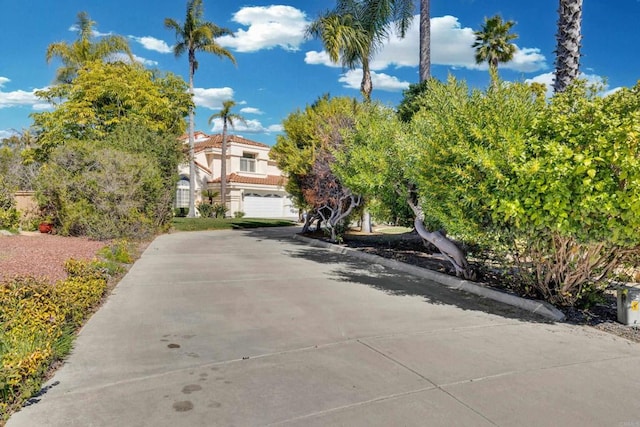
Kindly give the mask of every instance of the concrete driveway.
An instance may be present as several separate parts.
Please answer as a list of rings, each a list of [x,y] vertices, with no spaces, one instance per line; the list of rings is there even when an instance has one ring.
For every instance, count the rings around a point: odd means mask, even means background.
[[[7,426],[244,426],[267,425],[298,426],[545,426],[640,426],[640,345],[592,329],[551,323],[499,303],[456,292],[408,275],[306,245],[290,239],[296,228],[243,231],[178,233],[160,236],[153,242],[81,332],[75,350],[35,402],[12,417]]]

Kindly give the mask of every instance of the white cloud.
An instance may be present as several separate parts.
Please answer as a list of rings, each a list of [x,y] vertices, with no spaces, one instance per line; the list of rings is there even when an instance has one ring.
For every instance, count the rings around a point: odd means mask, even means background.
[[[260,115],[264,114],[260,109],[252,107],[245,107],[240,110],[241,113],[248,114],[253,114]]]
[[[457,17],[448,15],[441,17],[435,17],[431,19],[431,64],[484,70],[488,68],[486,64],[477,65],[475,61],[475,50],[471,47],[475,40],[472,28],[462,26]],[[404,67],[417,67],[419,63],[419,15],[416,15],[406,36],[402,39],[393,32],[389,39],[375,56],[371,64],[373,70],[383,70],[391,66]],[[533,72],[548,68],[543,54],[536,48],[521,48],[516,45],[517,50],[512,61],[500,65],[501,68],[524,72]],[[307,64],[319,64],[329,66],[337,66],[331,63],[326,52],[309,51],[304,59]]]
[[[123,53],[113,53],[108,59],[108,61],[115,62],[120,61],[125,63],[129,63],[131,62],[127,54]],[[134,61],[146,66],[150,67],[154,67],[158,65],[157,61],[151,60],[132,54]]]
[[[547,73],[541,74],[532,78],[524,80],[527,83],[538,83],[546,85],[546,96],[550,98],[553,94],[553,86],[555,79],[555,72],[549,72]]]
[[[140,57],[134,54],[133,57],[135,61],[147,66],[153,67],[158,65],[158,62],[153,60],[145,59],[147,58]]]
[[[5,139],[17,134],[17,133],[15,130],[9,129],[0,130],[0,139]]]
[[[130,34],[129,38],[137,42],[142,45],[145,49],[154,51],[162,53],[171,53],[172,49],[165,41],[149,36],[140,37],[132,36]]]
[[[221,109],[223,101],[232,99],[234,94],[234,89],[227,87],[221,88],[194,88],[194,101],[196,106],[211,109]]]
[[[271,49],[277,47],[290,51],[297,51],[305,38],[305,31],[308,24],[305,13],[291,6],[279,5],[273,5],[264,7],[243,7],[232,17],[234,21],[249,28],[246,30],[240,29],[235,33],[235,37],[223,36],[217,39],[220,45],[241,52],[253,52],[264,49]]]
[[[333,67],[340,68],[342,65],[332,62],[327,52],[323,50],[322,52],[312,51],[306,52],[305,57],[305,63],[312,65],[324,65],[329,67]]]
[[[30,106],[34,109],[44,109],[51,108],[50,104],[43,103],[35,94],[35,92],[46,88],[41,89],[37,88],[30,91],[18,90],[6,92],[1,89],[11,80],[5,77],[0,77],[0,109],[5,108],[25,106]]]
[[[244,123],[239,121],[235,122],[235,126],[231,129],[235,133],[266,134],[280,132],[284,129],[281,124],[267,126],[265,127],[259,120],[248,120]],[[210,130],[214,133],[218,133],[222,132],[223,126],[222,120],[219,118],[215,118],[212,123],[213,125]]]
[[[371,74],[373,89],[376,90],[380,90],[390,92],[399,92],[408,88],[410,84],[409,82],[400,81],[397,77],[391,76],[387,74],[374,72],[372,70]],[[339,78],[339,82],[343,83],[343,87],[360,90],[360,87],[362,79],[362,69],[357,69],[355,70],[349,70]]]

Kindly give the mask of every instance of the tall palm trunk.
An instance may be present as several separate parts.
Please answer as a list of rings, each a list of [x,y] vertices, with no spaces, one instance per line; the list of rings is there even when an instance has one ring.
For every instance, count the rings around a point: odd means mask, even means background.
[[[371,102],[371,95],[373,87],[372,84],[370,68],[369,63],[369,59],[365,57],[362,59],[363,77],[361,84],[361,92],[363,96],[365,102]],[[361,232],[366,233],[372,233],[372,222],[370,212],[367,206],[365,206],[361,220]]]
[[[361,92],[365,101],[365,102],[369,102],[371,98],[372,87],[373,89],[372,83],[370,67],[368,58],[363,58],[362,61],[363,76],[361,84]]]
[[[554,88],[554,92],[558,93],[564,91],[577,77],[579,73],[579,66],[581,42],[582,37],[581,32],[582,10],[583,0],[560,0],[558,12],[559,13],[557,38],[556,59],[556,74]]]
[[[221,201],[222,205],[226,207],[227,181],[226,165],[227,157],[227,121],[225,118],[223,121],[222,143],[221,150],[221,192],[220,190],[221,197]]]
[[[420,82],[427,80],[431,77],[430,67],[431,65],[431,60],[430,56],[431,52],[430,47],[430,38],[431,34],[430,27],[430,0],[420,0],[420,49],[419,72]]]
[[[194,108],[192,105],[189,110],[189,156],[189,203],[188,218],[195,218],[195,183],[196,179],[195,166],[195,151]],[[194,87],[193,82],[194,68],[194,59],[192,59],[190,53],[189,86],[189,91],[192,101],[194,96]]]

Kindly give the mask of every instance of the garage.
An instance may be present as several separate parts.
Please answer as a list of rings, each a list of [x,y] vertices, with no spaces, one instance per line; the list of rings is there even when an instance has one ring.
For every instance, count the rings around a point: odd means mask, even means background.
[[[285,198],[277,194],[244,193],[244,208],[245,216],[251,218],[281,218],[285,216],[283,212],[283,203]]]

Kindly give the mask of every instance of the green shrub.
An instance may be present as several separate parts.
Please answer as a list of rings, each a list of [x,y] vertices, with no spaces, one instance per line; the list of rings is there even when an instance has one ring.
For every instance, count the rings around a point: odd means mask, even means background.
[[[115,262],[123,264],[129,264],[133,262],[133,255],[132,253],[134,249],[133,247],[134,245],[125,239],[120,239],[109,245],[101,249],[98,253],[98,255],[106,260]]]
[[[204,202],[202,202],[198,204],[196,208],[199,213],[201,218],[208,218],[213,217],[214,209],[214,205]]]
[[[188,212],[188,208],[180,207],[182,208],[175,208],[173,212],[174,216],[174,217],[183,218],[187,216]]]
[[[10,208],[8,209],[0,209],[0,229],[13,230],[18,228],[20,223],[20,216],[18,211],[14,208]]]
[[[221,203],[216,203],[214,204],[213,205],[213,209],[214,217],[217,218],[225,218],[229,209],[223,204]]]
[[[165,222],[163,211],[170,212],[171,199],[166,197],[166,191],[159,171],[152,159],[142,154],[129,153],[109,148],[97,148],[88,143],[66,143],[52,152],[50,161],[42,169],[37,182],[37,196],[39,203],[45,214],[51,216],[59,234],[78,236],[82,235],[101,240],[124,237],[141,238],[151,237]]]
[[[44,375],[52,362],[68,354],[75,331],[90,312],[101,300],[106,288],[106,281],[97,263],[91,262],[70,260],[64,265],[70,277],[57,283],[53,286],[45,281],[31,278],[19,278],[0,284],[0,420],[6,417],[11,410],[19,407],[20,403],[39,391]]]
[[[61,313],[65,316],[65,320],[70,326],[75,327],[80,326],[92,307],[99,303],[106,289],[106,281],[98,277],[69,277],[68,279],[58,282],[55,286],[55,302],[60,309]]]
[[[235,212],[234,213],[234,218],[243,218],[245,216],[245,212],[241,211],[237,211]]]
[[[554,97],[549,104],[540,103],[525,84],[510,84],[470,93],[465,85],[452,80],[446,84],[432,83],[422,99],[425,107],[414,116],[404,144],[416,161],[410,178],[417,183],[428,214],[436,218],[450,234],[470,242],[508,252],[523,283],[537,296],[557,305],[574,305],[606,285],[602,280],[627,253],[639,246],[640,212],[640,140],[636,137],[640,119],[640,85],[603,97],[591,93],[584,83],[579,83]]]

